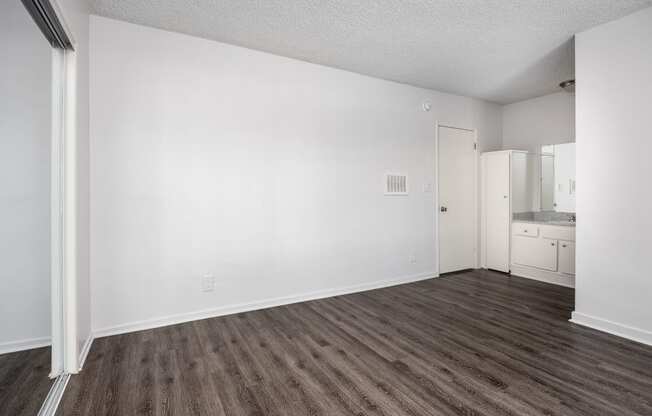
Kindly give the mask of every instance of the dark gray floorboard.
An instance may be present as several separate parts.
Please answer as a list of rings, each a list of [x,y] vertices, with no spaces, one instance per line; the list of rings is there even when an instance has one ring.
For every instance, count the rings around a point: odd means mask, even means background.
[[[37,414],[54,381],[48,377],[51,364],[50,347],[45,347],[0,355],[0,415],[23,416],[33,416]]]
[[[617,416],[652,415],[652,348],[567,322],[573,307],[574,290],[486,271],[466,271],[436,279],[372,291],[205,320],[95,340],[83,372],[71,379],[58,415],[392,415],[450,415]]]

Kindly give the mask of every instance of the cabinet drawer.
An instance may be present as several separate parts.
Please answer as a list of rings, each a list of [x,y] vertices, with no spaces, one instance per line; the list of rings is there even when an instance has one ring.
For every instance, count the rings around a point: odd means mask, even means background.
[[[575,241],[575,227],[561,226],[550,226],[546,225],[540,227],[540,231],[543,238],[557,240],[571,241]]]
[[[538,237],[539,233],[539,226],[535,224],[523,223],[514,223],[512,227],[513,227],[512,231],[513,235],[533,237]]]

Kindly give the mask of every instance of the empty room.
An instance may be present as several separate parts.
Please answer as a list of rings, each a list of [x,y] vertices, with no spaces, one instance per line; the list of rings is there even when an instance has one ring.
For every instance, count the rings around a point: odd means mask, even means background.
[[[652,390],[652,208],[652,37],[652,0],[154,0],[5,0],[0,3],[0,282],[0,416],[208,415],[223,416],[652,416]]]

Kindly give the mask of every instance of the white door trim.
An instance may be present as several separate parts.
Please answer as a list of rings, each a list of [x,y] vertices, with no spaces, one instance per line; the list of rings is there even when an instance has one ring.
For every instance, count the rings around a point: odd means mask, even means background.
[[[76,51],[68,49],[53,48],[52,100],[53,110],[51,150],[51,303],[52,345],[52,364],[50,376],[53,378],[78,371],[77,346],[77,326],[76,303],[77,298],[76,251],[76,234],[77,230],[76,217],[77,194],[76,149],[77,134],[76,127],[77,120],[76,97]],[[67,24],[59,4],[56,0],[50,0],[59,22],[75,47],[75,42]]]
[[[436,234],[436,244],[437,276],[439,276],[440,264],[440,229],[439,216],[440,202],[439,183],[440,179],[439,162],[439,131],[440,127],[455,129],[473,132],[474,136],[475,151],[474,162],[474,187],[473,191],[474,197],[474,216],[473,220],[474,224],[474,267],[478,269],[479,261],[478,251],[479,229],[480,217],[479,204],[479,189],[478,182],[479,169],[478,134],[477,129],[456,126],[448,123],[437,121],[435,124],[435,172],[436,176],[435,185],[435,205],[434,210]]]
[[[65,101],[64,109],[65,118],[63,159],[64,163],[63,174],[64,222],[63,233],[63,301],[64,355],[64,373],[78,373],[77,311],[77,156],[77,95],[76,52],[69,50],[65,50]]]
[[[63,275],[63,229],[64,219],[63,190],[63,169],[65,165],[63,157],[65,114],[64,115],[65,97],[65,52],[60,49],[52,48],[52,81],[51,85],[52,95],[51,167],[50,176],[51,189],[50,226],[50,243],[51,315],[51,366],[50,377],[54,378],[64,373],[64,325],[63,294],[64,288]]]

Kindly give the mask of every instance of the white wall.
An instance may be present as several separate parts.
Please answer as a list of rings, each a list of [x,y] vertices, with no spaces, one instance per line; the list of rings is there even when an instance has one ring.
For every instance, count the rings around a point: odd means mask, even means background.
[[[425,90],[210,41],[91,16],[91,261],[93,326],[100,334],[148,326],[200,316],[253,306],[304,294],[322,294],[383,284],[394,279],[415,279],[435,275],[434,194],[423,192],[424,185],[435,181],[435,120],[479,129],[482,150],[500,149],[500,106],[476,100]],[[383,197],[382,176],[387,171],[408,172],[412,191],[408,197]],[[212,272],[216,279],[215,292],[201,292],[201,275]],[[424,99],[432,102],[432,112],[421,110]],[[418,263],[408,262],[413,253]]]
[[[75,41],[76,87],[76,155],[75,159],[76,175],[76,260],[75,268],[76,274],[76,324],[77,354],[84,354],[83,347],[91,335],[90,255],[90,196],[89,179],[90,175],[89,156],[89,6],[87,0],[59,0],[66,21]]]
[[[572,315],[575,321],[614,332],[652,344],[652,282],[649,258],[652,251],[652,197],[650,182],[652,175],[652,131],[649,126],[652,97],[652,7],[640,12],[582,33],[576,36],[577,114],[577,180],[579,184],[577,196],[577,211],[579,219],[577,229],[576,312]]]
[[[3,2],[0,6],[0,48],[3,58],[0,68],[0,352],[50,343],[50,173],[51,73],[52,56],[49,44],[20,2]]]
[[[562,143],[575,141],[575,104],[574,95],[561,91],[560,92],[503,106],[502,111],[503,132],[502,143],[502,149],[514,149],[540,152],[540,145]]]

